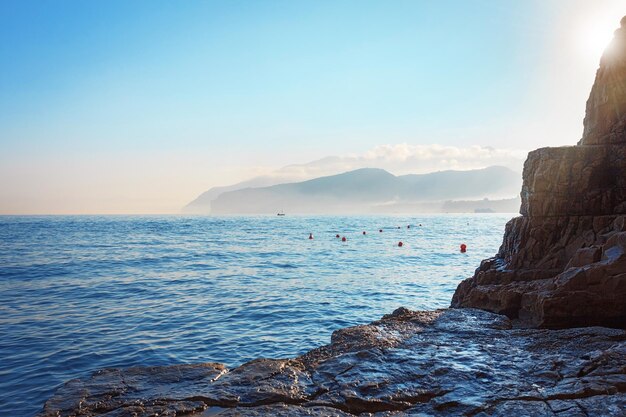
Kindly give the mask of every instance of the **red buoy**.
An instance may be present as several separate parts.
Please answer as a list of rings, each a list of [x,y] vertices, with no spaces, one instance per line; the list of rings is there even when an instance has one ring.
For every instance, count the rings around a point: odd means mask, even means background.
[[[340,235],[338,234],[336,234],[336,238],[340,238]]]
[[[399,242],[398,243],[398,247],[402,247],[403,246],[403,242],[401,241]]]
[[[311,234],[310,232],[309,239],[313,239],[313,237],[312,232]]]
[[[383,230],[381,229],[379,229],[379,232],[383,232]]]
[[[343,237],[342,238],[342,242],[346,242],[347,240],[345,236]]]
[[[363,231],[362,234],[365,235],[366,235],[366,231]]]
[[[466,244],[461,244],[460,247],[460,251],[461,253],[465,253],[467,249],[467,248]]]

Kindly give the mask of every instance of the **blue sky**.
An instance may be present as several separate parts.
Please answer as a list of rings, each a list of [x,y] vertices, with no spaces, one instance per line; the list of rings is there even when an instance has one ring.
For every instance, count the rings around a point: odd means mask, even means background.
[[[626,11],[617,1],[289,1],[5,1],[0,2],[0,179],[0,213],[173,212],[210,186],[227,184],[292,163],[303,163],[331,155],[361,154],[381,145],[489,146],[498,149],[528,150],[541,146],[573,144],[579,139],[585,102],[603,44]],[[584,47],[581,37],[599,40]]]

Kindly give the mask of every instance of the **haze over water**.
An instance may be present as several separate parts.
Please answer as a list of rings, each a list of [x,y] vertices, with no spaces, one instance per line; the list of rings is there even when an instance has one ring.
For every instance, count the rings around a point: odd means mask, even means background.
[[[279,358],[297,355],[329,342],[332,331],[343,327],[367,323],[402,306],[414,309],[446,308],[458,281],[471,275],[482,259],[496,254],[506,221],[514,215],[486,214],[395,217],[160,217],[122,216],[0,217],[0,358],[0,409],[12,416],[34,415],[58,385],[72,378],[84,377],[99,368],[215,361],[234,366],[257,357]],[[467,254],[458,253],[460,242],[469,245]],[[334,237],[337,233],[348,238],[345,243]]]

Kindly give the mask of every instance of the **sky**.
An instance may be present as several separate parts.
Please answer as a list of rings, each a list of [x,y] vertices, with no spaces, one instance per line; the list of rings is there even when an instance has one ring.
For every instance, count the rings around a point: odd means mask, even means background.
[[[602,52],[626,11],[625,1],[603,0],[345,1],[51,1],[5,0],[0,2],[0,214],[132,214],[174,213],[210,187],[230,184],[327,157],[366,158],[378,152],[405,171],[477,168],[476,151],[520,158],[536,147],[574,145],[581,137],[585,103]],[[393,162],[405,158],[420,152],[414,168]],[[451,149],[457,158],[443,158],[435,149]]]

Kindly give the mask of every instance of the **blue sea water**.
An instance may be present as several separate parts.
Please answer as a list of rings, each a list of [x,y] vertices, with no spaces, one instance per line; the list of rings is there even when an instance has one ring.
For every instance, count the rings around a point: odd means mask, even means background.
[[[31,416],[40,411],[43,403],[65,380],[87,376],[98,368],[217,361],[233,367],[256,357],[290,357],[329,342],[332,330],[370,322],[402,305],[414,310],[447,307],[458,282],[471,275],[482,259],[493,256],[500,245],[505,224],[513,214],[319,217],[284,216],[251,217],[115,216],[0,216],[0,415]],[[457,248],[465,242],[469,250],[462,255]],[[336,233],[347,238],[345,243],[335,237]]]

